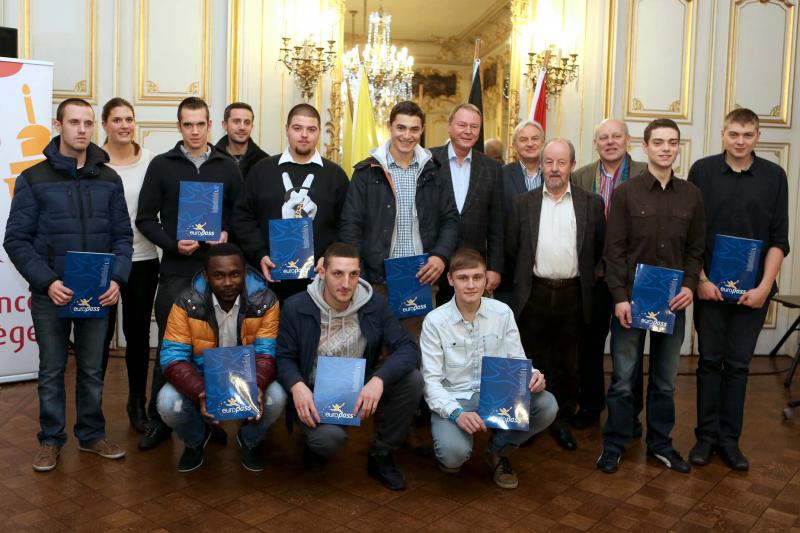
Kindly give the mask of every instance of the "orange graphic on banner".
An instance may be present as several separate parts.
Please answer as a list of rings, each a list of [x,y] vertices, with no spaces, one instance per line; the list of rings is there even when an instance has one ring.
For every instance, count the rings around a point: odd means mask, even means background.
[[[25,159],[21,161],[10,163],[10,171],[13,177],[2,179],[9,186],[9,191],[12,198],[16,179],[16,176],[28,168],[43,160],[42,154],[50,140],[50,132],[49,128],[36,123],[35,114],[32,100],[30,94],[30,87],[26,84],[22,84],[21,91],[24,96],[24,101],[28,123],[18,134],[16,138],[21,141],[20,144],[22,155]]]

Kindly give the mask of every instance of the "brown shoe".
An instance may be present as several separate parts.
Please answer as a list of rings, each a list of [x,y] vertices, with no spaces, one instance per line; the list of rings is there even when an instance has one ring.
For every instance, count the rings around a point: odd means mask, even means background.
[[[125,456],[126,452],[116,444],[105,439],[102,439],[89,446],[80,445],[79,450],[94,453],[108,459],[119,459]]]
[[[487,449],[484,455],[487,462],[493,474],[493,480],[495,484],[504,489],[514,489],[518,487],[518,479],[517,475],[513,470],[507,457],[503,456],[499,456]]]
[[[47,444],[41,444],[32,464],[33,469],[38,472],[45,472],[53,470],[56,466],[61,449],[61,447],[57,445]]]

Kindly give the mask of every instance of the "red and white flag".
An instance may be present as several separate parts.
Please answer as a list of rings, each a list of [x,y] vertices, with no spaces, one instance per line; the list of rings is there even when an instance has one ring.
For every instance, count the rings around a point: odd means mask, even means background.
[[[535,87],[533,99],[531,103],[529,119],[538,122],[546,132],[547,99],[546,80],[546,70],[542,69],[539,73]]]

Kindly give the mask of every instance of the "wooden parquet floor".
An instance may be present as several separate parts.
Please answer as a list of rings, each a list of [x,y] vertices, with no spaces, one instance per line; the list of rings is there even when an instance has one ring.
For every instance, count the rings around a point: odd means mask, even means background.
[[[35,473],[30,466],[37,447],[38,409],[35,382],[5,385],[0,388],[0,531],[173,531],[221,533],[231,531],[610,531],[800,531],[800,416],[784,422],[780,413],[789,395],[782,386],[782,374],[750,377],[742,448],[752,462],[749,473],[730,472],[716,457],[713,464],[684,475],[668,471],[645,455],[644,441],[633,441],[616,475],[604,475],[593,466],[600,449],[600,426],[575,432],[580,444],[576,453],[561,450],[548,435],[541,435],[531,447],[521,449],[511,460],[520,477],[519,489],[507,492],[494,486],[481,455],[486,438],[477,438],[474,456],[456,476],[441,473],[430,458],[417,457],[407,450],[398,451],[397,462],[409,481],[409,489],[397,494],[384,489],[365,474],[370,427],[354,430],[342,454],[330,462],[322,474],[313,475],[302,469],[300,433],[288,434],[281,418],[265,443],[268,464],[264,473],[249,473],[239,465],[239,449],[232,438],[226,447],[209,443],[203,468],[188,474],[179,474],[175,467],[183,446],[174,438],[151,452],[136,450],[138,435],[129,427],[125,412],[127,388],[123,359],[111,358],[103,403],[109,436],[129,451],[126,458],[115,462],[78,451],[71,429],[74,418],[74,363],[68,368],[68,423],[70,438],[53,473]],[[676,427],[673,434],[677,448],[685,457],[693,443],[695,376],[682,374],[678,382]],[[789,359],[757,358],[751,368],[757,373],[788,367]],[[694,371],[696,359],[683,358],[681,373]],[[232,437],[236,425],[227,425]]]

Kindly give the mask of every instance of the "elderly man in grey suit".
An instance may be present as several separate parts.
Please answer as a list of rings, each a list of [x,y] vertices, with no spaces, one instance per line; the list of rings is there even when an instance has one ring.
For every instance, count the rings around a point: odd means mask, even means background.
[[[478,150],[473,149],[478,139],[482,121],[481,110],[471,103],[462,103],[453,109],[448,120],[449,142],[442,146],[431,148],[431,154],[440,164],[438,172],[443,182],[451,184],[459,215],[458,230],[458,246],[475,250],[483,256],[487,264],[486,290],[491,293],[500,283],[505,261],[503,246],[505,213],[503,183],[499,164]],[[436,300],[443,305],[455,295],[445,275],[439,279],[439,292]]]
[[[571,185],[569,176],[575,167],[575,152],[572,143],[563,139],[552,139],[543,148],[542,168],[545,185],[516,197],[507,227],[506,246],[510,257],[515,257],[514,288],[511,307],[517,315],[522,344],[526,353],[548,377],[548,390],[555,395],[559,405],[559,413],[551,428],[551,433],[560,446],[568,450],[576,450],[577,444],[566,422],[575,414],[577,400],[577,366],[579,339],[591,315],[593,291],[597,266],[601,260],[605,231],[604,205],[601,196]]]
[[[579,411],[571,421],[573,427],[581,429],[596,423],[605,405],[605,392],[603,358],[613,306],[601,265],[598,271],[598,281],[595,285],[590,325],[582,337],[579,352]],[[587,191],[599,194],[604,200],[607,215],[613,192],[616,187],[634,177],[647,168],[647,163],[633,161],[627,150],[630,143],[630,137],[627,126],[624,122],[614,119],[607,119],[596,125],[593,142],[600,158],[574,171],[571,182]],[[634,390],[636,418],[634,436],[641,436],[642,427],[637,418],[643,407],[642,391],[643,386],[641,365],[639,366]]]

